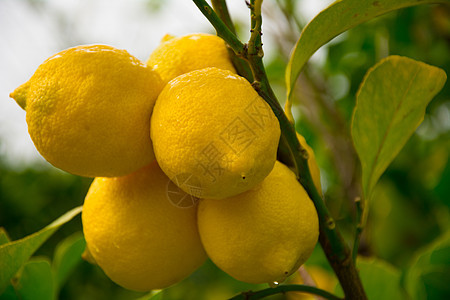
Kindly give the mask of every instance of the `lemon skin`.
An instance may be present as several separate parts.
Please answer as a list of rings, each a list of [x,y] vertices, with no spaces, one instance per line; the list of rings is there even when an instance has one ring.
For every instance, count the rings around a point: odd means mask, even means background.
[[[193,71],[209,67],[215,67],[236,73],[235,69],[229,57],[225,42],[219,37],[215,35],[200,33],[195,33],[179,37],[175,37],[168,35],[164,36],[160,44],[151,54],[146,63],[158,72],[165,83],[180,75]]]
[[[103,45],[89,45],[71,48],[56,54],[40,65],[30,80],[15,90],[11,95],[21,107],[26,110],[26,119],[30,136],[40,154],[49,162],[60,169],[78,175],[90,177],[110,177],[126,175],[148,164],[155,159],[149,133],[150,117],[157,97],[163,86],[161,79],[157,73],[126,51]]]
[[[314,205],[301,185],[297,181],[294,173],[278,161],[272,171],[261,184],[246,192],[223,200],[207,199],[201,200],[198,210],[198,225],[202,242],[208,255],[217,266],[236,279],[250,283],[263,283],[282,282],[305,262],[312,252],[318,240],[319,230],[318,218]]]
[[[151,121],[151,134],[156,158],[163,171],[172,179],[182,175],[189,175],[196,181],[195,188],[198,198],[210,198],[219,199],[229,197],[244,192],[262,181],[271,171],[275,162],[280,135],[280,127],[277,119],[268,105],[257,93],[246,79],[226,70],[215,68],[206,68],[187,73],[177,77],[169,82],[158,97]],[[180,184],[180,188],[191,194],[192,184]]]
[[[168,197],[167,188],[169,181],[155,161],[149,165],[127,176],[115,178],[97,178],[93,181],[85,200],[82,213],[83,230],[90,254],[95,261],[114,282],[128,289],[142,291],[165,288],[183,279],[200,266],[207,258],[201,243],[197,227],[196,206],[184,207],[175,206]]]

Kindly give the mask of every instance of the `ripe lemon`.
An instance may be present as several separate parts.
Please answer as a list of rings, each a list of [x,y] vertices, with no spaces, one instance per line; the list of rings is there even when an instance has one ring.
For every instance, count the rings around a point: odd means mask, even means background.
[[[275,162],[280,133],[279,123],[269,106],[256,92],[247,80],[229,71],[216,68],[205,68],[205,69],[193,71],[177,77],[166,85],[157,100],[151,121],[151,135],[157,160],[163,171],[182,189],[201,198],[212,198],[219,199],[235,195],[245,191],[262,181],[271,171]]]
[[[95,261],[111,279],[123,287],[134,290],[143,291],[154,289],[162,289],[179,281],[191,273],[205,261],[206,256],[200,241],[196,223],[196,206],[181,208],[172,204],[167,197],[167,186],[169,181],[155,161],[148,166],[129,175],[117,178],[96,178],[93,182],[86,197],[82,214],[83,230],[89,251]]]
[[[132,172],[150,163],[154,158],[149,132],[150,116],[157,97],[163,86],[158,74],[127,52],[103,45],[76,46],[63,51],[51,57],[41,64],[29,81],[16,89],[11,95],[26,112],[29,133],[37,149],[45,159],[55,166],[73,174],[90,177],[101,176],[121,176]]]
[[[301,270],[295,274],[289,282],[289,284],[302,284],[313,285],[328,292],[333,293],[336,286],[338,282],[335,276],[334,276],[328,271],[318,266],[306,266],[303,271],[308,273],[304,274]],[[292,291],[285,294],[287,300],[314,300],[318,298],[312,295],[312,294],[300,292],[295,291],[295,292]],[[307,280],[305,281],[301,276],[306,275]]]
[[[301,134],[297,133],[297,137],[301,146],[307,151],[309,157],[308,158],[308,165],[311,175],[313,181],[316,188],[320,195],[322,195],[322,191],[320,179],[320,170],[318,166],[316,161],[314,152],[312,148],[308,145],[305,139]]]
[[[167,35],[162,39],[161,43],[151,54],[147,62],[148,65],[152,67],[158,72],[165,83],[178,76],[191,71],[202,69],[208,67],[216,67],[222,69],[229,70],[235,73],[235,70],[229,58],[225,42],[218,36],[207,34],[197,33],[179,37],[175,37]]]
[[[250,283],[263,283],[282,282],[305,262],[312,252],[318,240],[319,230],[318,218],[314,205],[301,185],[297,182],[295,174],[280,162],[276,162],[272,171],[261,184],[246,192],[233,197],[221,200],[204,199],[200,201],[198,209],[198,223],[201,240],[209,257],[221,269],[236,279]]]

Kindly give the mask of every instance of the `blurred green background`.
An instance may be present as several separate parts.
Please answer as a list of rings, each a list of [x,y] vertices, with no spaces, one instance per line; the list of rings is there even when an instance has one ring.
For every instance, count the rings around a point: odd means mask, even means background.
[[[406,56],[440,67],[450,74],[450,6],[429,5],[404,9],[378,18],[348,31],[332,41],[313,58],[297,84],[294,107],[297,129],[314,149],[320,169],[325,199],[349,243],[354,233],[355,212],[352,201],[360,194],[360,167],[351,142],[349,128],[356,92],[367,70],[382,58],[393,54]],[[450,180],[449,152],[450,146],[450,85],[448,82],[429,106],[424,121],[380,180],[371,203],[368,222],[361,241],[360,256],[378,257],[403,275],[416,258],[417,253],[449,230]],[[91,180],[64,173],[41,161],[18,165],[11,156],[5,155],[5,147],[0,139],[0,193],[0,226],[5,228],[10,238],[16,240],[39,230],[72,208],[81,205]],[[284,70],[292,47],[299,35],[300,29],[311,17],[301,11],[308,1],[280,1],[265,2],[264,19],[264,46],[268,48],[265,62],[271,82],[280,100],[284,101]],[[250,285],[233,280],[209,261],[190,277],[164,291],[160,299],[226,299],[241,291],[261,289],[268,285]],[[99,268],[79,259],[59,294],[59,299],[134,299],[146,295],[125,290],[108,279]],[[79,216],[58,230],[34,255],[52,259],[60,243],[81,230],[81,221]],[[326,272],[330,270],[319,246],[306,265],[313,269],[319,267]],[[435,280],[423,282],[430,300],[450,295],[448,287],[442,287],[434,294]],[[240,6],[241,13],[234,19],[242,37],[248,38],[245,6]],[[164,11],[165,2],[146,1],[148,18],[153,18]],[[31,9],[44,10],[46,1],[24,1]],[[335,282],[329,273],[323,281]],[[450,253],[446,252],[444,260],[450,261]],[[284,299],[284,294],[272,299]],[[0,299],[9,299],[5,293]],[[204,31],[214,32],[206,26]],[[186,32],[169,32],[178,35]],[[410,295],[417,299],[421,296]]]

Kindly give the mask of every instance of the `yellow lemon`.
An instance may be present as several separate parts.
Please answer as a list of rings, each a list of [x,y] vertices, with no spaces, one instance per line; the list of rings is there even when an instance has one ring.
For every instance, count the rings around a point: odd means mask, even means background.
[[[167,35],[162,39],[161,43],[151,54],[147,62],[148,65],[152,67],[158,72],[165,83],[178,76],[188,72],[209,67],[216,67],[222,69],[229,70],[235,73],[235,70],[229,58],[225,42],[218,36],[207,34],[197,33],[179,37],[175,37]]]
[[[319,230],[318,218],[314,205],[303,188],[298,182],[294,173],[278,161],[272,171],[261,184],[246,192],[223,200],[201,200],[198,209],[198,223],[201,240],[209,257],[221,269],[236,279],[250,283],[263,283],[282,282],[305,262],[312,252],[318,240]]]
[[[149,165],[129,175],[117,178],[96,178],[93,182],[86,197],[82,214],[83,229],[90,255],[109,277],[118,284],[129,289],[141,291],[164,288],[178,282],[191,273],[205,261],[206,256],[200,241],[196,221],[196,206],[184,207],[175,206],[168,198],[167,189],[169,180],[154,161]]]
[[[162,87],[162,82],[157,73],[126,51],[103,45],[92,45],[75,47],[63,51],[51,57],[41,64],[29,81],[16,89],[11,95],[26,112],[29,133],[37,149],[45,159],[55,166],[73,174],[90,177],[101,176],[121,176],[132,172],[150,163],[154,158],[149,132],[150,116],[157,97]]]
[[[314,152],[312,148],[308,145],[305,139],[301,134],[297,133],[297,137],[301,145],[307,152],[309,157],[308,158],[308,165],[311,175],[313,181],[316,188],[320,195],[322,195],[322,191],[320,179],[320,170],[318,166],[316,161]]]
[[[163,171],[182,189],[201,198],[211,198],[220,199],[241,193],[261,182],[271,171],[275,162],[280,133],[279,123],[269,106],[256,92],[247,80],[229,71],[216,68],[205,68],[205,69],[193,71],[177,77],[166,85],[157,100],[151,121],[151,135],[157,160]]]
[[[303,272],[298,272],[292,276],[292,280],[290,280],[289,284],[302,284],[313,285],[328,292],[333,293],[336,286],[338,282],[337,278],[328,271],[320,267],[316,266],[306,266],[304,272],[307,272],[306,276],[310,277],[306,281],[302,278]],[[318,298],[312,295],[312,294],[300,292],[288,292],[285,294],[287,300],[314,300]]]

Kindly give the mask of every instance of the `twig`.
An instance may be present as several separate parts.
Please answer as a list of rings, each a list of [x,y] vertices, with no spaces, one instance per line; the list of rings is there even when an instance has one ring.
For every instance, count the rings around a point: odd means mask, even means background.
[[[247,47],[248,46],[244,45],[219,17],[209,5],[205,0],[193,0],[193,1],[199,9],[215,28],[218,36],[225,40],[228,44],[239,57],[246,57]]]
[[[367,214],[364,212],[366,211],[365,204],[361,198],[357,197],[355,200],[356,212],[356,219],[357,223],[356,226],[356,230],[353,247],[352,254],[352,258],[354,263],[356,263],[356,260],[360,243],[360,240],[362,232],[365,226],[366,218]]]
[[[269,288],[255,292],[251,291],[245,292],[231,298],[228,300],[250,300],[261,299],[268,296],[280,293],[284,293],[292,291],[299,291],[315,295],[320,296],[326,299],[337,300],[342,300],[342,299],[328,292],[318,288],[310,286],[304,285],[281,285],[274,288]]]
[[[279,6],[281,11],[285,17],[289,22],[290,24],[292,20],[297,29],[301,31],[304,26],[303,22],[299,20],[297,16],[294,11],[298,2],[290,0],[283,1],[277,0],[277,2]]]
[[[233,34],[237,36],[236,30],[230,16],[226,2],[226,0],[212,0],[211,3],[213,8],[216,13],[220,18],[223,21]]]
[[[226,2],[226,0],[212,0],[211,2],[215,12],[233,34],[237,36],[235,27],[231,19]],[[247,61],[236,55],[233,49],[228,48],[230,58],[235,68],[240,75],[247,79],[250,83],[253,82],[253,76]]]
[[[251,35],[248,44],[248,50],[249,48],[248,54],[249,56],[256,55],[262,58],[264,54],[262,50],[262,38],[261,40],[262,33],[261,29],[262,25],[261,8],[262,4],[262,0],[250,0],[251,18],[251,31],[250,29]]]

